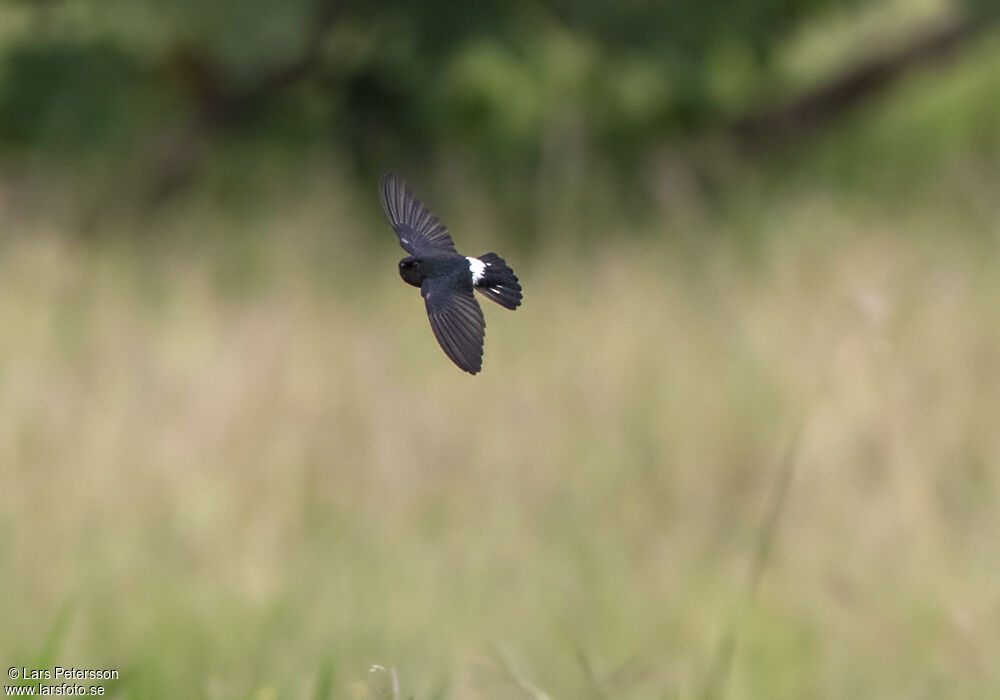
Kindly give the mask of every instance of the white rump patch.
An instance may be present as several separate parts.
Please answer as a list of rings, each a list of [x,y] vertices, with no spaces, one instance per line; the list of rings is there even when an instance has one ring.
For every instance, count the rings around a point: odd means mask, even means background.
[[[473,284],[477,284],[483,278],[487,264],[477,258],[467,257],[469,263],[469,267],[472,274],[472,280]]]

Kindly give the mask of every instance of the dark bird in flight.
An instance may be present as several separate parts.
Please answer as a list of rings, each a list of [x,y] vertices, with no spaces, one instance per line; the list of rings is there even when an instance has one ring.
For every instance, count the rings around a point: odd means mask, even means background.
[[[476,375],[481,369],[485,328],[483,313],[473,293],[474,289],[511,311],[521,304],[522,294],[518,278],[502,258],[493,252],[475,257],[464,257],[457,252],[445,226],[416,198],[402,179],[391,173],[381,177],[379,189],[385,216],[395,232],[403,249],[410,254],[399,262],[399,272],[404,282],[420,288],[434,335],[447,356],[462,370]]]

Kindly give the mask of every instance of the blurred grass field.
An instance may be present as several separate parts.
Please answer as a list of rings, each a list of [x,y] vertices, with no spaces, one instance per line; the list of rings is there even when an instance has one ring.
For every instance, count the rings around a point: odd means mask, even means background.
[[[83,242],[64,235],[56,217],[9,219],[17,231],[0,248],[0,658],[16,667],[40,663],[121,670],[110,696],[137,698],[391,698],[390,668],[407,698],[684,698],[704,695],[721,641],[736,632],[727,698],[877,697],[982,698],[1000,689],[999,531],[1000,395],[1000,213],[985,184],[971,206],[928,197],[902,209],[802,186],[724,219],[688,217],[684,229],[618,230],[582,246],[553,231],[534,254],[502,250],[524,282],[525,305],[515,313],[488,306],[484,373],[474,379],[454,369],[433,342],[419,296],[396,277],[399,252],[371,202],[308,193],[248,222],[193,208],[137,239]],[[790,448],[794,474],[756,597],[748,598],[749,569],[782,458]],[[433,205],[468,251],[486,251],[495,221],[457,200]]]
[[[142,212],[145,161],[126,146],[105,159],[99,144],[64,169],[64,147],[4,152],[0,172],[0,657],[12,667],[116,668],[122,677],[105,685],[111,698],[390,699],[434,699],[716,698],[989,698],[1000,693],[1000,200],[1000,40],[985,34],[954,66],[926,68],[824,132],[754,161],[704,143],[650,145],[639,196],[619,182],[574,119],[553,122],[533,181],[494,154],[493,175],[538,198],[525,204],[486,190],[456,147],[408,178],[469,254],[497,250],[523,281],[526,302],[514,314],[488,303],[484,372],[472,378],[453,367],[434,342],[419,295],[397,277],[400,248],[379,213],[374,183],[359,183],[333,148],[288,147],[280,128],[220,138],[191,189]],[[932,0],[894,0],[833,11],[788,40],[772,83],[745,81],[748,55],[720,53],[718,91],[736,113],[776,85],[809,86],[867,48],[954,9]],[[564,59],[595,57],[566,36]],[[10,5],[3,36],[32,8]],[[557,85],[568,79],[557,60],[545,75]]]

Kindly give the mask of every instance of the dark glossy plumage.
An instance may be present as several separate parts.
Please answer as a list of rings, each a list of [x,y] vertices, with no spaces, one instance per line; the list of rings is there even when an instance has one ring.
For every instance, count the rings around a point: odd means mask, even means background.
[[[485,323],[482,311],[473,294],[474,289],[506,308],[513,310],[521,304],[522,294],[518,279],[502,258],[493,252],[472,259],[458,254],[445,226],[415,197],[402,179],[392,173],[382,177],[379,187],[383,209],[404,250],[410,255],[399,262],[400,276],[409,284],[420,287],[432,330],[439,344],[449,358],[464,371],[475,374],[481,370]]]
[[[453,242],[444,225],[425,207],[412,194],[409,188],[401,178],[390,173],[383,176],[380,183],[381,200],[386,217],[396,234],[404,250],[414,256],[452,255],[459,258]]]

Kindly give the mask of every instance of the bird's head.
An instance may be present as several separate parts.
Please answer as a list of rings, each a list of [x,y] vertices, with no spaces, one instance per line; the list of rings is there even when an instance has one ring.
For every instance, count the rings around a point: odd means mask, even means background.
[[[414,257],[410,256],[403,259],[399,262],[399,271],[401,278],[409,284],[420,287],[425,277],[425,271],[422,261]]]

